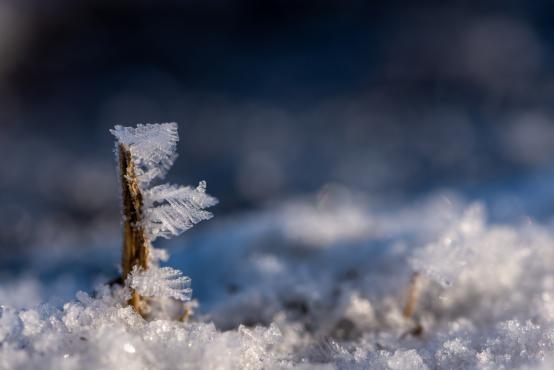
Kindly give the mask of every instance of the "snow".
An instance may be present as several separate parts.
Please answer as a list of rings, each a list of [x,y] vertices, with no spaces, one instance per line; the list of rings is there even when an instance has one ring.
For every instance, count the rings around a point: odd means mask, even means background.
[[[481,203],[474,203],[464,210],[462,217],[454,222],[439,238],[439,240],[428,245],[416,251],[415,255],[411,262],[412,268],[416,271],[423,271],[431,277],[446,286],[451,285],[453,281],[467,269],[467,265],[473,262],[475,258],[484,257],[478,252],[486,252],[486,246],[480,246],[477,238],[483,234],[484,225],[486,217],[484,207]]]
[[[271,360],[271,354],[267,353],[264,346],[279,339],[279,333],[275,327],[254,329],[240,328],[236,332],[219,333],[211,323],[190,323],[186,324],[161,320],[149,322],[144,321],[129,307],[123,307],[122,295],[116,293],[116,298],[110,295],[93,299],[82,292],[77,301],[67,303],[60,309],[44,306],[19,312],[2,307],[1,325],[2,345],[0,349],[0,367],[4,369],[32,368],[69,369],[89,368],[94,369],[140,369],[149,368],[172,369],[177,366],[183,368],[193,368],[202,363],[208,368],[220,368],[223,362],[227,368],[260,368]]]
[[[65,264],[55,264],[53,255],[30,255],[29,266],[41,266],[42,270],[30,270],[20,279],[0,279],[0,369],[458,369],[548,369],[554,355],[554,230],[548,220],[539,222],[527,216],[511,222],[501,222],[489,217],[486,202],[468,201],[452,192],[440,191],[412,203],[381,206],[366,196],[338,186],[326,186],[315,196],[288,200],[253,213],[218,218],[190,237],[167,242],[172,258],[164,250],[151,248],[150,258],[155,262],[148,270],[134,269],[125,286],[108,285],[94,273],[114,261],[114,248],[96,248],[94,255],[76,259],[65,255]],[[168,170],[175,156],[176,128],[173,123],[160,126],[145,125],[135,129],[117,128],[114,133],[120,142],[134,148],[134,160],[143,169],[147,208],[172,207],[169,222],[160,227],[160,236],[174,236],[205,216],[203,208],[216,202],[206,194],[203,181],[196,189],[169,185],[151,185],[155,168]],[[412,275],[419,272],[420,293],[413,317],[405,317],[403,311]],[[151,300],[147,321],[127,305],[132,289]],[[89,285],[66,278],[44,278],[63,265],[69,276],[87,280]],[[59,299],[78,286],[89,286],[100,281],[96,288],[77,292],[72,299]],[[105,243],[111,246],[120,243],[105,233]],[[151,134],[157,138],[151,145],[144,145],[143,140]],[[157,266],[166,260],[180,269]],[[162,218],[148,214],[149,223]],[[183,320],[173,320],[177,312]]]
[[[554,354],[554,270],[550,262],[554,257],[554,234],[549,225],[532,223],[496,224],[487,220],[485,206],[481,203],[466,203],[453,196],[441,194],[396,210],[374,208],[354,202],[348,205],[341,204],[341,214],[350,210],[357,218],[364,214],[369,223],[365,231],[335,222],[336,234],[305,239],[310,243],[299,242],[298,233],[290,228],[290,209],[303,209],[308,230],[317,235],[317,225],[326,226],[336,203],[322,206],[317,200],[293,200],[282,206],[217,223],[187,243],[195,247],[174,248],[174,258],[169,260],[191,276],[199,304],[198,312],[186,322],[158,319],[146,321],[124,304],[129,294],[125,287],[101,287],[92,295],[81,292],[72,300],[61,304],[37,303],[33,296],[45,283],[27,278],[17,289],[30,291],[28,307],[17,301],[18,309],[3,305],[0,317],[0,369],[154,368],[251,369],[284,368],[315,369],[454,369],[545,368]],[[416,266],[423,272],[422,293],[414,318],[403,318],[402,310],[410,277]],[[402,229],[394,223],[394,213],[402,220]],[[413,330],[418,323],[423,329],[419,336]],[[422,223],[421,214],[431,217]],[[304,216],[295,227],[301,228]]]

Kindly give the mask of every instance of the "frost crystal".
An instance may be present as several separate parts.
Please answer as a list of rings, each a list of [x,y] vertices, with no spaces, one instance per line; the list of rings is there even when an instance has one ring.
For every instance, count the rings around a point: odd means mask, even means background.
[[[118,139],[118,144],[124,144],[131,151],[137,170],[137,178],[141,184],[146,185],[156,178],[162,179],[173,164],[177,156],[176,151],[176,144],[179,139],[177,129],[177,125],[174,121],[173,123],[153,124],[138,124],[136,128],[116,125],[114,129],[109,131]]]
[[[135,265],[130,275],[130,287],[134,289],[143,296],[148,297],[168,297],[183,301],[189,300],[192,292],[190,288],[191,279],[183,275],[181,271],[168,267],[153,267],[146,270],[141,269]]]
[[[213,215],[209,212],[202,209],[217,204],[216,199],[210,196],[205,193],[206,185],[205,181],[201,181],[196,189],[186,186],[180,186],[165,184],[153,187],[146,194],[146,198],[149,202],[149,206],[146,211],[146,227],[152,241],[158,237],[168,238],[175,235],[179,235],[200,221],[210,219]]]

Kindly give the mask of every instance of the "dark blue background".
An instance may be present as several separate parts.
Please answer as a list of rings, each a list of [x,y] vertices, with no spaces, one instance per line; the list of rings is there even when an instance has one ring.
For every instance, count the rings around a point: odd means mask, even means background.
[[[0,238],[1,261],[39,244],[60,244],[70,229],[85,246],[97,241],[98,230],[117,230],[119,200],[109,128],[116,124],[174,121],[180,123],[180,155],[169,180],[194,184],[206,178],[209,192],[220,199],[217,216],[241,212],[297,195],[313,193],[328,183],[338,183],[389,202],[401,202],[440,188],[454,188],[471,197],[520,196],[533,203],[504,211],[550,215],[554,200],[547,191],[554,152],[553,5],[547,1],[445,1],[423,2],[399,1],[132,1],[4,1],[0,7]]]

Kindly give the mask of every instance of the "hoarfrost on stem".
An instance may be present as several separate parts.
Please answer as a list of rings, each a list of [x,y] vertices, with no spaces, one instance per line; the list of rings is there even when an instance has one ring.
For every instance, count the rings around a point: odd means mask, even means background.
[[[139,124],[136,128],[117,125],[111,132],[117,139],[117,144],[124,144],[131,153],[142,194],[145,208],[143,216],[146,230],[150,241],[152,242],[159,237],[169,238],[180,234],[190,228],[198,222],[212,218],[213,214],[203,209],[217,204],[217,200],[206,193],[206,182],[202,180],[196,188],[169,184],[151,186],[151,182],[155,179],[163,179],[177,157],[176,144],[179,139],[176,123],[165,123],[161,124]]]
[[[184,301],[189,300],[191,295],[190,280],[179,271],[168,267],[162,268],[158,267],[159,262],[168,259],[165,251],[153,248],[150,244],[159,237],[169,238],[180,234],[202,220],[210,219],[213,215],[204,209],[216,204],[218,200],[206,194],[206,182],[202,180],[196,188],[170,184],[152,185],[154,180],[163,179],[177,157],[176,146],[179,139],[176,123],[165,123],[161,124],[139,124],[135,127],[125,127],[117,125],[111,132],[117,139],[116,146],[116,156],[131,157],[126,160],[131,162],[131,170],[123,174],[122,182],[128,181],[132,192],[138,193],[135,205],[133,202],[131,213],[139,214],[135,221],[129,221],[131,229],[139,230],[144,240],[138,248],[147,248],[147,261],[142,260],[141,267],[133,263],[129,266],[127,284],[141,295],[149,297],[171,298]],[[134,186],[132,180],[136,180]]]

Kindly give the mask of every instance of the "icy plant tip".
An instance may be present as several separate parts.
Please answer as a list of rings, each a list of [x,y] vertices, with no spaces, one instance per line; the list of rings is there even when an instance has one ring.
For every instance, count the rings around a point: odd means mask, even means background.
[[[206,183],[202,180],[196,188],[169,184],[152,184],[163,179],[177,157],[176,146],[179,138],[176,123],[165,123],[161,124],[139,124],[135,127],[116,126],[110,131],[116,138],[116,151],[122,195],[123,221],[123,242],[122,269],[123,279],[132,292],[129,303],[144,317],[149,310],[146,298],[190,300],[190,279],[183,276],[180,271],[167,267],[159,268],[159,261],[167,259],[165,251],[154,249],[151,244],[159,237],[168,238],[179,235],[200,221],[210,219],[213,215],[204,209],[216,204],[218,200],[206,194]]]

